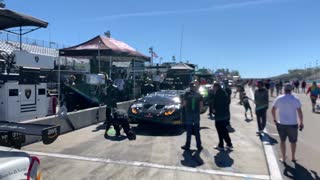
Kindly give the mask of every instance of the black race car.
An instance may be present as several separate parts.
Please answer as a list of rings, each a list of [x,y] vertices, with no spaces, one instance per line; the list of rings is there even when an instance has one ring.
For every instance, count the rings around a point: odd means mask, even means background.
[[[176,125],[182,124],[182,115],[181,98],[186,92],[186,90],[164,90],[162,91],[156,92],[148,95],[138,100],[133,104],[129,107],[128,114],[131,121],[134,122],[139,123],[144,121],[151,122],[167,124]],[[202,114],[207,108],[208,107],[203,107]]]
[[[130,119],[134,122],[138,123],[142,121],[146,121],[153,122],[176,125],[182,124],[181,115],[181,101],[180,97],[185,93],[185,91],[173,90],[165,90],[153,93],[152,93],[138,100],[133,104],[129,107],[128,114]]]

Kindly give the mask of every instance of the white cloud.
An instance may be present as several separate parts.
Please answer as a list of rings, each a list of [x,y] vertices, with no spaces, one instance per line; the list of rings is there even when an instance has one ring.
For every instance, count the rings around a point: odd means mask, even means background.
[[[248,0],[250,1],[245,1],[230,3],[228,4],[218,5],[206,8],[192,9],[171,10],[163,11],[140,12],[134,13],[127,13],[110,15],[106,16],[98,17],[94,20],[106,20],[122,18],[139,17],[154,16],[171,15],[188,14],[195,13],[208,12],[220,10],[245,7],[252,5],[267,3],[278,2],[282,0]]]

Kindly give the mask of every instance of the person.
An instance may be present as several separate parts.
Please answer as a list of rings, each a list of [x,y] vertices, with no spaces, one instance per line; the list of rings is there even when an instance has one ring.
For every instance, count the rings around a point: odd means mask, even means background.
[[[228,99],[228,111],[230,114],[230,109],[231,99],[232,91],[228,83],[228,80],[226,80],[225,79],[223,88],[226,93],[227,93]],[[235,129],[231,126],[231,122],[229,121],[232,119],[229,119],[227,124],[227,128],[228,132],[235,132]],[[243,87],[241,88],[240,86],[240,97],[242,97],[242,94],[244,93],[244,89]],[[241,98],[240,101],[241,103]]]
[[[282,93],[283,85],[283,81],[281,79],[279,82],[280,92],[281,95]]]
[[[299,80],[296,80],[294,83],[295,88],[295,92],[298,93],[300,93],[299,88],[300,84]]]
[[[112,117],[112,112],[113,114],[116,107],[117,109],[117,103],[119,99],[119,92],[118,88],[114,85],[113,86],[113,82],[111,79],[107,79],[106,82],[106,86],[107,86],[104,92],[104,96],[103,99],[104,103],[106,106],[106,120],[104,124],[106,124],[106,133],[110,128],[112,124],[113,126],[116,131],[116,135],[119,136],[120,134],[120,130],[119,126],[114,120]]]
[[[113,120],[117,125],[121,125],[126,135],[129,140],[135,140],[136,138],[136,137],[135,133],[131,130],[128,119],[129,119],[126,111],[124,110],[115,108],[113,113],[112,116]],[[107,131],[106,129],[105,137],[106,136],[108,136]],[[118,134],[115,135],[119,136],[120,134],[120,129]]]
[[[227,128],[228,124],[229,119],[230,121],[229,103],[229,99],[227,93],[222,89],[220,84],[215,82],[214,87],[214,94],[215,92],[214,98],[215,100],[213,104],[213,110],[215,117],[215,126],[217,130],[219,141],[218,145],[214,147],[215,149],[220,150],[224,150],[224,141],[226,142],[227,146],[228,149],[232,149],[233,147],[229,133]]]
[[[243,105],[245,109],[245,118],[248,119],[247,116],[247,111],[250,110],[251,118],[253,119],[252,109],[250,105],[249,100],[253,100],[249,98],[246,94],[245,92],[242,98]]]
[[[276,91],[276,96],[279,96],[280,92],[280,81],[277,81],[275,85]]]
[[[269,91],[270,87],[270,81],[272,80],[269,79],[267,80],[266,80],[264,84],[266,89]]]
[[[301,87],[302,93],[306,93],[306,81],[304,79],[301,84]]]
[[[210,87],[208,91],[208,101],[209,111],[208,115],[211,119],[213,114],[213,113],[212,109],[213,110],[214,95],[213,87]]]
[[[199,92],[198,94],[198,86],[193,82],[191,83],[190,84],[190,91],[185,93],[183,100],[183,105],[185,109],[185,120],[184,122],[187,133],[186,136],[186,141],[185,145],[181,147],[181,148],[185,150],[189,150],[190,148],[191,140],[191,136],[193,132],[196,138],[196,142],[198,151],[201,151],[203,148],[201,144],[200,129],[200,111],[203,107],[203,98]]]
[[[320,89],[317,85],[315,81],[314,81],[310,87],[308,89],[306,93],[307,94],[311,93],[310,94],[310,97],[312,105],[312,112],[315,112],[315,107],[317,98],[320,97]]]
[[[70,75],[68,83],[69,86],[74,87],[76,86],[75,82],[76,78],[74,75]]]
[[[240,93],[240,84],[236,84],[236,92],[235,90],[233,98],[236,98],[237,93]]]
[[[280,144],[281,153],[282,157],[280,159],[281,162],[285,163],[286,157],[286,141],[287,136],[291,145],[292,161],[295,162],[296,160],[295,151],[296,153],[296,145],[298,137],[298,125],[297,112],[300,120],[299,125],[299,129],[302,130],[304,126],[303,121],[303,114],[301,108],[301,104],[300,100],[296,97],[292,95],[292,91],[293,87],[291,84],[285,84],[284,89],[285,94],[277,97],[273,103],[272,112],[273,120],[276,125],[281,141]],[[276,118],[276,113],[277,109],[279,112],[279,119]]]
[[[114,80],[114,85],[119,89],[120,97],[121,99],[119,100],[123,100],[125,85],[125,83],[122,77],[121,78],[121,74],[119,74],[117,78],[117,79]]]
[[[151,79],[147,78],[146,81],[145,85],[143,86],[142,93],[145,97],[146,95],[151,93],[155,91],[155,88],[153,84],[151,83]]]
[[[270,81],[270,96],[273,97],[275,86],[275,82],[274,81]]]
[[[263,87],[263,82],[259,80],[257,84],[258,88],[255,92],[254,95],[256,107],[255,111],[256,113],[258,127],[258,131],[257,134],[261,136],[266,125],[266,121],[267,119],[266,115],[268,107],[269,99],[268,93],[267,89]]]

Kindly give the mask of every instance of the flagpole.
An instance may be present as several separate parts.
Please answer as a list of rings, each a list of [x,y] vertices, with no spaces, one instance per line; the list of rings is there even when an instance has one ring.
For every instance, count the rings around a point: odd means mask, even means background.
[[[179,58],[182,63],[182,49],[183,41],[184,29],[184,25],[182,25],[181,35],[180,44],[180,57]]]

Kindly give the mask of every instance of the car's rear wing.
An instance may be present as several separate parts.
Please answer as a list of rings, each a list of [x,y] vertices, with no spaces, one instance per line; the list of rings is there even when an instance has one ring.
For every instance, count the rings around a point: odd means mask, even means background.
[[[27,135],[41,136],[42,138],[42,142],[45,144],[50,144],[55,141],[60,134],[60,126],[58,125],[46,125],[42,124],[20,123],[10,122],[4,121],[0,121],[0,146],[4,146],[11,147],[20,148],[23,143],[25,143],[26,138],[24,137]]]

